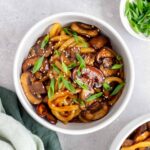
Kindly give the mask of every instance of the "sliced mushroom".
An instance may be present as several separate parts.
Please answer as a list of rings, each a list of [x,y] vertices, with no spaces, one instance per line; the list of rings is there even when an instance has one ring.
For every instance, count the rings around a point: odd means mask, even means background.
[[[35,81],[35,83],[34,81],[30,87],[30,90],[33,91],[33,93],[40,94],[45,94],[46,92],[46,90],[42,82],[39,81]],[[32,89],[33,90],[31,90],[31,89]]]
[[[101,49],[98,53],[96,58],[97,62],[101,62],[103,60],[101,59],[108,58],[114,58],[115,56],[114,50],[113,52],[110,48],[105,47]]]
[[[39,49],[37,53],[38,57],[39,56],[49,57],[52,53],[52,51],[53,51],[51,46],[49,45],[50,46],[46,46],[45,49]]]
[[[88,24],[82,23],[77,23],[80,24],[81,27],[86,29],[91,30],[96,27]]]
[[[38,97],[33,93],[30,91],[31,82],[32,74],[29,72],[25,72],[23,73],[22,73],[21,77],[20,81],[21,79],[21,83],[26,96],[27,96],[28,100],[33,104],[38,104],[42,102],[42,99]]]
[[[34,56],[36,57],[28,58],[23,62],[22,68],[23,72],[29,71],[28,70],[32,67],[33,67],[35,63],[38,59],[40,57]]]
[[[108,69],[110,68],[104,68],[103,64],[102,66],[101,64],[100,69],[104,75],[106,77],[113,76],[117,74],[118,70]]]
[[[97,36],[99,32],[98,29],[94,28],[95,29],[87,29],[87,25],[85,28],[85,25],[82,24],[81,26],[80,23],[75,22],[71,24],[71,29],[81,35],[89,37],[93,37]]]
[[[105,36],[102,35],[95,37],[91,39],[89,43],[90,43],[91,46],[95,49],[100,49],[106,45],[107,45],[108,42],[109,44],[109,39]]]
[[[72,76],[74,80],[79,79],[84,83],[88,85],[90,87],[88,88],[98,87],[96,88],[101,87],[102,84],[104,79],[103,73],[98,69],[94,67],[88,66],[85,67],[87,68],[82,69],[81,74],[81,76],[78,76],[77,72],[78,68],[75,68],[73,71]]]
[[[88,121],[92,121],[97,120],[103,117],[107,114],[109,109],[107,105],[108,104],[101,104],[101,108],[97,109],[99,110],[93,113],[89,110],[82,111],[81,114],[84,119]]]
[[[101,105],[99,101],[94,101],[90,106],[89,105],[87,109],[90,110],[91,113],[93,113],[97,111],[101,108]]]
[[[103,61],[103,66],[106,68],[110,68],[113,64],[113,59],[111,58],[104,58]]]
[[[51,55],[53,51],[53,47],[52,43],[48,43],[43,50],[41,47],[41,44],[44,39],[45,36],[43,36],[39,38],[31,49],[30,51],[30,55],[28,56],[32,57],[35,56],[40,56],[49,57]]]

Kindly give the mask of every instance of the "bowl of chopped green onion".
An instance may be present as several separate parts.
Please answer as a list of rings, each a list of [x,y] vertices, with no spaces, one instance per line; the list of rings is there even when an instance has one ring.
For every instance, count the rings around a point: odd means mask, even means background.
[[[139,39],[147,41],[150,41],[150,1],[148,0],[121,0],[120,5],[120,15],[122,23],[126,30],[133,36]]]

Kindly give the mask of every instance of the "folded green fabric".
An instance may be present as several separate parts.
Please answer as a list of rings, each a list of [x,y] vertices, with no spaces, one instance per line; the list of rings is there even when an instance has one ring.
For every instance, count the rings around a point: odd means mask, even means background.
[[[44,144],[45,150],[61,150],[61,147],[56,133],[42,126],[30,117],[26,112],[19,102],[17,97],[16,94],[11,91],[4,88],[0,87],[0,96],[2,103],[3,106],[7,114],[10,115],[21,123],[34,134],[40,137]]]

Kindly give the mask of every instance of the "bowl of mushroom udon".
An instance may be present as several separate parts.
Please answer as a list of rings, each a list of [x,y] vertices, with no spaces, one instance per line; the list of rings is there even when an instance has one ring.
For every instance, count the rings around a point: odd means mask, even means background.
[[[150,114],[146,114],[146,115],[141,116],[138,118],[132,121],[128,124],[122,129],[114,140],[110,148],[110,150],[149,150],[150,148]]]
[[[14,78],[16,90],[22,104],[32,117],[45,126],[56,131],[73,134],[82,134],[92,132],[104,127],[114,120],[121,112],[125,107],[131,94],[134,80],[132,59],[126,45],[116,31],[104,22],[93,17],[76,13],[66,13],[52,16],[40,22],[29,31],[23,39],[18,49],[15,60],[14,71]]]

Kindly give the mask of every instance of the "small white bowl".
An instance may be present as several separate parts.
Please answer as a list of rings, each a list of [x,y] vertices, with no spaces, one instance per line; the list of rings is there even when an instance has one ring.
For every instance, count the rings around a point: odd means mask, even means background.
[[[121,146],[125,140],[132,132],[145,123],[149,121],[150,121],[150,114],[145,114],[147,115],[144,115],[132,121],[123,128],[116,137],[113,142],[109,150],[120,150]]]
[[[61,133],[77,135],[90,133],[96,131],[105,127],[116,119],[121,113],[125,108],[127,104],[129,101],[134,85],[134,70],[132,58],[130,53],[125,43],[121,37],[112,27],[102,20],[95,18],[95,17],[84,14],[78,13],[73,13],[67,12],[69,13],[64,13],[53,15],[39,22],[30,29],[24,37],[19,46],[16,55],[14,63],[13,73],[15,89],[21,103],[27,112],[38,122],[44,126],[55,131],[61,132]],[[47,27],[48,27],[55,22],[60,22],[63,26],[75,21],[78,21],[94,25],[101,29],[110,39],[112,43],[113,48],[122,56],[123,56],[125,69],[126,84],[122,94],[118,101],[110,111],[107,116],[102,119],[93,122],[87,123],[69,123],[66,125],[62,124],[64,123],[59,122],[55,125],[53,125],[48,122],[37,115],[32,106],[27,99],[20,83],[20,79],[21,69],[23,61],[26,57],[28,54],[30,48],[34,43],[37,39],[37,38],[41,36]]]
[[[120,3],[120,15],[121,21],[126,30],[133,36],[141,40],[148,41],[150,41],[150,37],[147,37],[145,36],[141,33],[139,33],[139,34],[134,31],[130,25],[128,20],[125,14],[125,10],[126,2],[128,0],[121,0]],[[133,1],[135,0],[131,0],[129,1]]]

